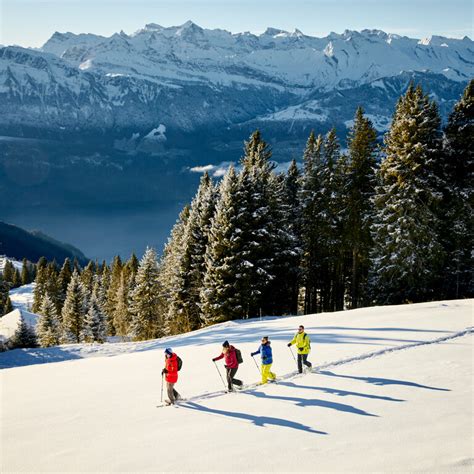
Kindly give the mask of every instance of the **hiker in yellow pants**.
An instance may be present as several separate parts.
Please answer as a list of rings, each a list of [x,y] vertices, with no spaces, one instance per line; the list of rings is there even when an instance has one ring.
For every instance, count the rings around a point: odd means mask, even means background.
[[[264,336],[261,341],[261,344],[258,350],[250,354],[252,357],[257,354],[261,354],[262,363],[261,367],[262,379],[262,384],[266,384],[269,379],[275,381],[276,377],[275,373],[271,372],[272,361],[272,349],[269,341],[267,336]]]

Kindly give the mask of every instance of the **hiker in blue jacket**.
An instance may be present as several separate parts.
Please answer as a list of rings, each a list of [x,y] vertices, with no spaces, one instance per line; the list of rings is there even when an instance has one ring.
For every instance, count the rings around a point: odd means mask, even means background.
[[[268,379],[275,380],[277,376],[270,370],[273,362],[271,344],[267,336],[264,336],[261,341],[261,344],[257,351],[250,353],[252,357],[260,353],[262,362],[261,367],[262,379],[261,383],[266,385]]]

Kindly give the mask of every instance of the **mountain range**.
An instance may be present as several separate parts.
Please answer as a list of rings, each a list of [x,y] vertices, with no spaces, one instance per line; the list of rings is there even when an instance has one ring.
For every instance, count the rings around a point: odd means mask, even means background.
[[[310,129],[323,133],[335,125],[343,142],[357,107],[361,104],[381,134],[389,126],[395,103],[411,81],[418,83],[437,101],[444,120],[474,74],[474,44],[470,38],[454,39],[436,36],[420,40],[374,30],[348,31],[319,38],[306,35],[298,30],[291,32],[270,28],[260,35],[204,29],[189,21],[179,27],[165,27],[151,23],[131,35],[121,32],[108,37],[91,34],[56,33],[39,49],[5,46],[0,48],[0,193],[9,197],[8,201],[0,199],[0,211],[9,222],[22,210],[40,210],[43,222],[59,211],[69,214],[72,209],[117,209],[160,205],[176,209],[193,195],[199,175],[190,171],[212,165],[219,172],[219,164],[240,160],[243,140],[257,127],[273,147],[275,160],[281,162],[300,157]],[[61,239],[71,241],[92,256],[102,256],[68,235],[57,235]],[[163,224],[168,230],[172,222],[168,217]]]

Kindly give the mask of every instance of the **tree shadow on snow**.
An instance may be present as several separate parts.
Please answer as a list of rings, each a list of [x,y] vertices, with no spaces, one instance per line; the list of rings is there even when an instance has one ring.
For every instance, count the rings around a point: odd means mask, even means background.
[[[283,381],[278,384],[292,388],[316,390],[326,393],[339,396],[354,396],[371,399],[388,401],[397,402],[403,402],[406,400],[394,398],[386,396],[382,396],[357,392],[348,391],[327,387],[322,387],[308,386],[296,384],[292,382],[285,382]]]
[[[315,430],[309,426],[296,422],[279,418],[264,416],[259,416],[246,413],[231,411],[221,410],[207,407],[191,401],[187,401],[179,406],[215,415],[218,415],[250,421],[256,426],[264,427],[267,425],[280,426],[303,431],[316,434],[327,435],[327,432]]]
[[[28,349],[15,349],[1,353],[0,354],[0,369],[2,369],[48,363],[62,362],[82,358],[80,355],[74,353],[69,350],[64,350],[59,347],[52,347],[50,348]]]
[[[373,377],[366,377],[345,375],[337,374],[333,372],[327,371],[319,371],[318,374],[341,378],[363,381],[371,384],[380,386],[393,385],[399,385],[432,390],[441,391],[452,391],[446,388],[433,387],[412,382],[408,381],[392,379]]]
[[[304,407],[313,406],[332,409],[338,411],[372,417],[378,417],[378,416],[357,408],[351,405],[329,401],[314,399],[307,399],[299,397],[294,397],[270,395],[264,392],[254,391],[256,392],[245,392],[245,394],[261,398],[286,401],[295,402],[295,405]]]

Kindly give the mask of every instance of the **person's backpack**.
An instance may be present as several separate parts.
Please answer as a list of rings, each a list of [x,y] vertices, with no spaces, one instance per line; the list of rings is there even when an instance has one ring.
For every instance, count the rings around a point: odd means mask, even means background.
[[[243,362],[243,360],[241,352],[239,349],[235,349],[236,355],[237,360],[238,364],[242,364]]]
[[[177,358],[178,371],[180,371],[182,367],[182,360],[178,355]]]

